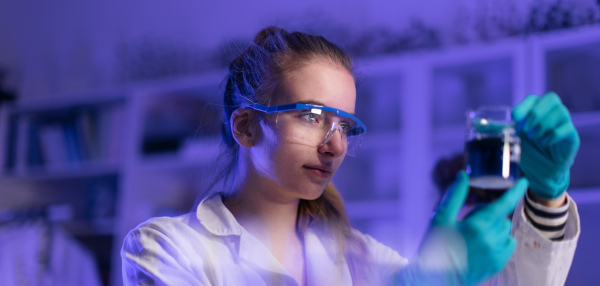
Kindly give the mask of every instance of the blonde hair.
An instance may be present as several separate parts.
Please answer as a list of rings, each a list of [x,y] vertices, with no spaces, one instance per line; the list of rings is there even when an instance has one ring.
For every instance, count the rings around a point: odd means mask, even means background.
[[[338,253],[342,254],[346,260],[355,285],[359,285],[367,276],[370,268],[364,259],[368,253],[365,243],[360,237],[353,233],[347,216],[342,197],[331,181],[325,188],[322,195],[315,200],[301,200],[298,208],[297,225],[297,230],[302,236],[309,227],[321,229],[332,234],[338,248]]]

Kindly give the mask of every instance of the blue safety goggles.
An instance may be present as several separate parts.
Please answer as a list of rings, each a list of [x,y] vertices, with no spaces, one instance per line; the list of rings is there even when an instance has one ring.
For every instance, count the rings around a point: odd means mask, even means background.
[[[269,114],[277,114],[277,127],[281,135],[299,142],[312,146],[322,146],[331,140],[335,134],[339,134],[346,155],[354,156],[362,143],[362,139],[367,129],[365,125],[355,116],[345,111],[330,107],[310,104],[298,103],[273,106],[268,106],[257,104],[250,104],[243,107],[249,108]]]

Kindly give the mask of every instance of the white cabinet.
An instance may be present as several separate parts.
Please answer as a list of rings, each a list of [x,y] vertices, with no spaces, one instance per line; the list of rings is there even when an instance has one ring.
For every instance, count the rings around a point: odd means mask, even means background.
[[[439,197],[432,180],[431,172],[437,160],[463,150],[465,110],[486,104],[514,105],[528,94],[555,90],[570,109],[581,136],[581,149],[572,171],[572,194],[581,205],[600,204],[600,180],[595,163],[600,161],[596,146],[600,146],[600,83],[596,78],[600,70],[600,28],[591,27],[569,31],[561,31],[519,39],[440,50],[357,60],[358,71],[356,115],[367,125],[368,131],[356,157],[347,157],[333,180],[343,196],[352,225],[411,258],[415,252]],[[79,227],[72,230],[83,232],[95,228],[87,215],[90,198],[99,188],[111,189],[114,208],[96,235],[110,236],[112,242],[112,283],[121,284],[119,252],[125,233],[151,216],[174,215],[189,211],[197,194],[207,188],[217,167],[217,154],[221,151],[219,117],[214,115],[222,111],[222,81],[227,71],[219,70],[210,73],[125,86],[117,91],[96,91],[78,96],[62,96],[24,102],[0,109],[0,207],[63,203],[73,205],[81,219],[75,219]],[[41,137],[49,137],[40,147],[52,144],[52,124],[75,124],[76,135],[81,129],[80,147],[87,148],[85,122],[90,118],[115,129],[117,136],[96,127],[103,151],[96,157],[82,152],[80,159],[61,167],[48,167],[51,160],[57,166],[68,157],[50,158],[47,153],[29,154],[30,144]]]

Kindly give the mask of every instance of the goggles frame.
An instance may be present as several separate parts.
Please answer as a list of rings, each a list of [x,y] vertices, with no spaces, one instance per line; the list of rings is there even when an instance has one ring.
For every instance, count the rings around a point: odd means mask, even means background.
[[[354,152],[348,153],[345,153],[353,157],[357,150],[360,146],[360,142],[367,130],[366,126],[355,116],[345,111],[338,109],[330,107],[318,105],[301,103],[291,103],[293,104],[288,104],[272,106],[268,106],[259,104],[249,104],[242,106],[245,108],[249,108],[269,114],[274,114],[289,111],[304,110],[308,109],[311,110],[316,109],[324,111],[330,112],[340,117],[352,120],[355,124],[356,127],[350,129],[346,134],[347,137],[358,136],[362,136],[357,140],[360,140],[357,146],[354,150]],[[325,142],[329,140],[327,138]]]
[[[339,116],[349,119],[353,120],[358,126],[358,128],[353,128],[351,133],[347,133],[348,137],[358,135],[365,134],[367,130],[366,126],[355,116],[345,111],[338,109],[330,107],[318,105],[311,104],[297,103],[292,104],[288,104],[272,106],[268,106],[259,104],[249,104],[245,106],[245,107],[264,112],[268,114],[278,113],[282,112],[295,110],[314,109],[318,109],[334,113]]]

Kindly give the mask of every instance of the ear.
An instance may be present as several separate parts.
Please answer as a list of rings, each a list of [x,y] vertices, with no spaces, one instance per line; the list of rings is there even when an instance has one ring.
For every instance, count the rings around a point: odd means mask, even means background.
[[[233,112],[230,118],[230,124],[233,136],[237,143],[242,146],[248,148],[252,147],[256,138],[255,129],[253,125],[253,112],[248,109],[244,109],[240,108]]]

